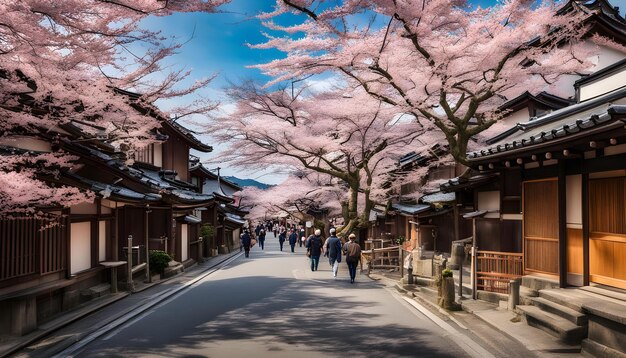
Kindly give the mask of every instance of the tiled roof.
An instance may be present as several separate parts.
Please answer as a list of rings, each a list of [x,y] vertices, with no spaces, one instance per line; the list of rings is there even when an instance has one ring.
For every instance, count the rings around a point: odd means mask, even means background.
[[[476,151],[468,153],[468,158],[470,162],[492,157],[503,156],[554,143],[558,140],[567,140],[577,138],[588,134],[591,130],[609,129],[621,127],[626,116],[626,105],[610,105],[610,100],[605,100],[603,107],[591,109],[586,102],[557,111],[530,122],[519,124],[511,130],[507,131],[501,136],[499,141],[489,147]],[[574,115],[585,110],[590,110],[594,114]],[[622,93],[622,97],[626,96],[626,87],[616,92]]]
[[[489,183],[495,181],[498,177],[500,173],[494,172],[492,173],[479,174],[475,173],[468,177],[459,176],[451,179],[441,185],[440,187],[443,192],[450,192],[455,191],[466,188],[472,188]]]
[[[422,212],[424,212],[430,209],[430,205],[416,204],[405,204],[395,203],[397,204],[392,204],[392,208],[395,210],[399,211],[401,215],[411,216],[416,215]]]

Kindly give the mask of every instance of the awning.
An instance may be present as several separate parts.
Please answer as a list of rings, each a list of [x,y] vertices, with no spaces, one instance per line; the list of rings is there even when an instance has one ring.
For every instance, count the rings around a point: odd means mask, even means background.
[[[399,211],[400,214],[406,216],[413,216],[426,211],[430,209],[430,205],[416,204],[405,204],[395,203],[397,204],[392,204],[392,208],[395,210]]]
[[[475,211],[468,213],[464,214],[462,217],[466,219],[470,219],[482,217],[486,214],[487,214],[488,211],[484,210],[477,210],[479,211]]]
[[[185,221],[192,224],[197,224],[201,222],[201,218],[198,217],[193,215],[187,215],[184,217],[184,221]]]
[[[377,206],[370,210],[369,217],[369,221],[375,221],[380,218],[385,218],[385,208],[382,206],[377,205]]]
[[[434,193],[425,195],[420,198],[420,201],[425,203],[432,204],[447,203],[452,202],[456,200],[456,196],[454,192],[448,193],[441,192],[438,192]]]

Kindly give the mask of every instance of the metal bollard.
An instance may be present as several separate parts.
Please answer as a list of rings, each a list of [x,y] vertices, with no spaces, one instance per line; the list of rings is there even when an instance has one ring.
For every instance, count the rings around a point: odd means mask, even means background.
[[[513,311],[518,304],[519,306],[520,296],[520,288],[521,280],[519,279],[515,279],[509,281],[510,290],[508,300],[508,309],[509,311]]]

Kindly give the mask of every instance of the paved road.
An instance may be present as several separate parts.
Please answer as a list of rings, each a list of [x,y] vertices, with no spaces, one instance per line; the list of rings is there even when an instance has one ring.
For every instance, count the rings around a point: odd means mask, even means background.
[[[328,261],[322,260],[318,271],[311,272],[303,248],[296,247],[296,253],[289,252],[289,246],[285,244],[285,252],[278,251],[278,241],[269,235],[264,252],[258,246],[253,248],[249,258],[240,256],[225,267],[200,280],[188,289],[146,312],[137,318],[95,340],[73,354],[80,357],[145,357],[149,356],[170,357],[286,357],[349,356],[386,357],[402,356],[459,357],[469,356],[477,345],[470,341],[458,345],[459,337],[442,328],[381,283],[370,280],[366,275],[358,275],[356,284],[350,284],[346,266],[342,262],[338,277],[333,279]],[[480,351],[471,355],[481,356]]]

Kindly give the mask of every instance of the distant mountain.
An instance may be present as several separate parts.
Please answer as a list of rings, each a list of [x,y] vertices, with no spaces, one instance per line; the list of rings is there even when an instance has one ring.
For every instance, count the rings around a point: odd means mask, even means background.
[[[242,187],[249,187],[251,186],[256,187],[262,189],[266,189],[270,187],[271,187],[271,185],[263,183],[260,182],[253,179],[242,179],[235,177],[231,176],[227,176],[224,178]]]

